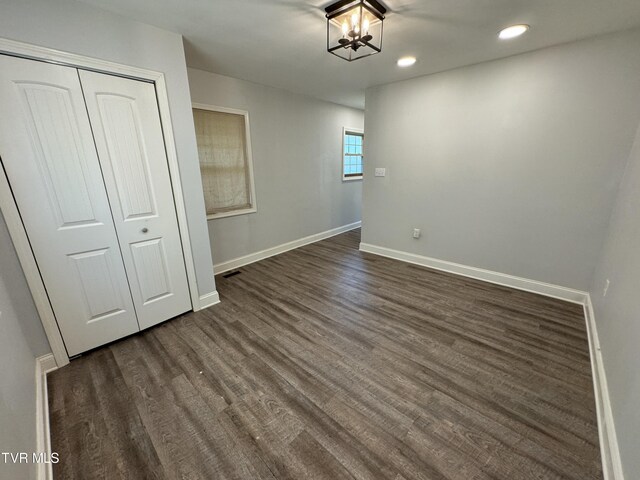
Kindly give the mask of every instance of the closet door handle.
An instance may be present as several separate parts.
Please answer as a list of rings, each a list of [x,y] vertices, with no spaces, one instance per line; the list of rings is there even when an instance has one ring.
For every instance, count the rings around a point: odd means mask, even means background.
[[[148,228],[147,227],[143,227],[145,228],[142,228],[141,232],[143,233],[147,233],[148,232]]]

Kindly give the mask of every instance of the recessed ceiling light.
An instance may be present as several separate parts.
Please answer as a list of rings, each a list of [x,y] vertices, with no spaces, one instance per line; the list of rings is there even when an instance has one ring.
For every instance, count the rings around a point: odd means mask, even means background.
[[[411,66],[416,63],[416,58],[412,56],[401,57],[397,62],[397,65],[401,67],[406,67]]]
[[[519,36],[523,34],[529,30],[529,26],[525,24],[520,24],[511,26],[505,28],[499,32],[499,38],[504,40],[507,39],[511,39]]]

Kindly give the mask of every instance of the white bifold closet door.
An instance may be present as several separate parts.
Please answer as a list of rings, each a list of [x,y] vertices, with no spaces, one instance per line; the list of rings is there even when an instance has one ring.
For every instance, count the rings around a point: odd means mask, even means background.
[[[144,329],[191,309],[191,304],[165,148],[154,84],[82,70],[79,73],[116,228],[140,327]]]
[[[0,117],[0,155],[36,260],[69,355],[73,355],[136,332],[139,328],[97,155],[76,69],[29,60],[0,56],[0,102],[2,110]]]
[[[189,310],[191,306],[157,103],[153,84],[102,74],[79,71],[75,68],[0,55],[0,157],[7,176],[68,353],[72,356],[133,333]]]

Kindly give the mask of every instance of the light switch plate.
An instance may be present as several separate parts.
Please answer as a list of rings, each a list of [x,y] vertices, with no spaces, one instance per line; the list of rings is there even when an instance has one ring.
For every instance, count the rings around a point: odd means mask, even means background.
[[[386,168],[375,168],[375,176],[378,177],[385,177],[386,173]]]

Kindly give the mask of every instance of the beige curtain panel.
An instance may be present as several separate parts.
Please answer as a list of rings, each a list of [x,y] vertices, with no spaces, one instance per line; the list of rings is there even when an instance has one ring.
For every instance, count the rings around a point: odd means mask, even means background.
[[[250,196],[245,119],[243,115],[199,109],[193,109],[196,134],[206,209],[208,215],[242,209],[251,208],[251,200]]]

